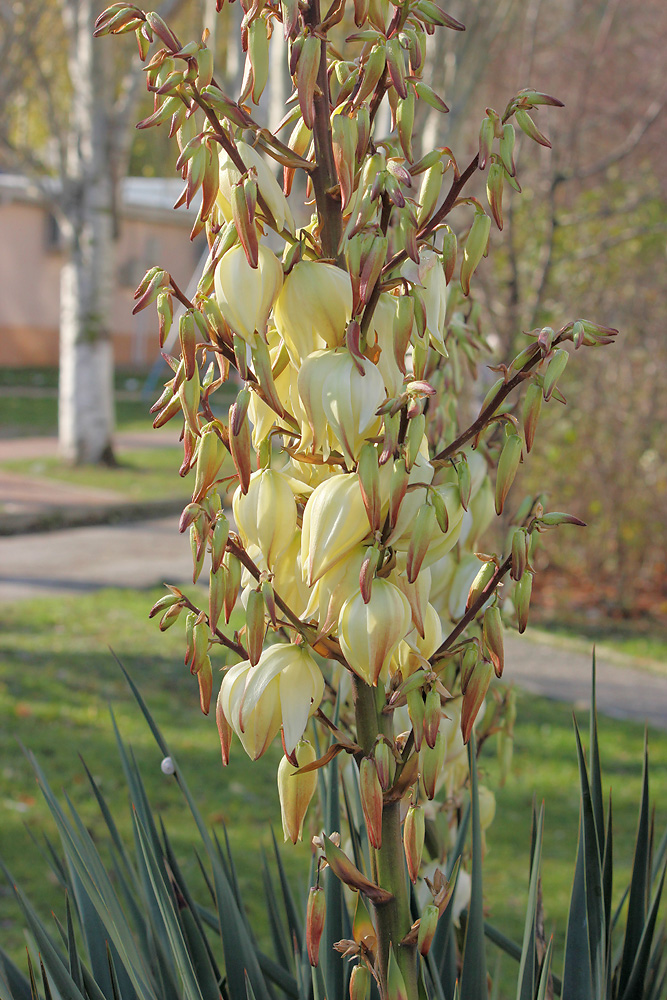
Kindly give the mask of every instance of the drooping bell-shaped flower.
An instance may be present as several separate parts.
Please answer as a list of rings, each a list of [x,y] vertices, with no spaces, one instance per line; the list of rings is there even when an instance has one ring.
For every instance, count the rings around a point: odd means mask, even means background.
[[[218,710],[223,721],[231,727],[239,738],[248,756],[253,760],[257,760],[264,753],[279,731],[281,723],[281,708],[279,696],[279,680],[275,678],[272,687],[266,687],[263,692],[264,698],[256,703],[252,712],[246,712],[242,720],[241,713],[247,680],[251,671],[260,667],[253,668],[247,659],[229,668],[223,679],[218,702]]]
[[[252,268],[248,262],[243,247],[239,243],[224,254],[217,266],[214,277],[215,295],[222,315],[233,331],[252,346],[256,332],[263,336],[267,326],[269,315],[283,283],[283,272],[281,263],[271,250],[260,243],[258,253],[258,268]]]
[[[275,305],[274,316],[277,328],[285,343],[293,363],[297,367],[312,352],[326,346],[335,347],[342,344],[352,311],[352,288],[348,273],[332,264],[306,260],[302,260],[296,264],[286,278],[281,292]]]
[[[334,476],[317,486],[307,501],[304,511],[302,529],[301,552],[302,563],[308,585],[311,586],[352,549],[361,542],[370,529],[368,523],[357,474],[351,473]]]
[[[287,757],[283,756],[278,769],[277,780],[281,810],[282,825],[285,841],[290,840],[293,844],[302,839],[304,818],[317,785],[317,771],[313,770],[301,775],[297,773],[299,768],[314,762],[316,758],[315,750],[308,741],[301,740],[297,743],[294,753],[298,767],[294,766]]]
[[[355,462],[366,437],[377,433],[381,420],[375,413],[385,398],[385,386],[378,368],[365,358],[355,359],[345,347],[333,350],[317,351],[306,358],[300,369],[297,382],[299,394],[307,414],[315,448],[319,447],[329,427],[349,463]]]
[[[324,692],[324,679],[316,662],[309,652],[301,646],[289,644],[277,644],[264,650],[255,668],[248,673],[246,686],[240,710],[240,723],[242,727],[260,710],[268,698],[279,701],[279,713],[281,717],[285,749],[290,755],[303,735],[309,718],[318,708]]]
[[[279,471],[270,468],[259,470],[251,475],[248,490],[245,495],[238,486],[233,498],[232,505],[235,521],[244,544],[253,544],[259,547],[269,568],[273,569],[281,554],[292,540],[296,529],[297,510],[294,495],[287,478]]]
[[[388,665],[400,642],[412,626],[410,605],[404,594],[386,579],[376,578],[373,582],[370,600],[366,604],[360,592],[348,599],[341,609],[339,620],[338,635],[342,650],[351,669],[368,684],[376,685],[379,677]]]

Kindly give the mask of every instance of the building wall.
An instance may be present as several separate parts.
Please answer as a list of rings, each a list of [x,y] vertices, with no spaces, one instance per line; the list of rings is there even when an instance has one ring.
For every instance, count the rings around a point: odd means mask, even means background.
[[[46,209],[39,204],[23,202],[0,202],[0,363],[3,367],[57,365],[58,358],[59,286],[63,254],[58,245],[57,227]],[[133,318],[131,314],[134,290],[148,268],[158,264],[173,274],[181,288],[186,289],[207,246],[202,236],[192,245],[188,236],[192,219],[173,213],[173,221],[122,220],[120,237],[116,246],[116,292],[111,321],[115,360],[118,365],[144,369],[149,368],[159,353],[155,309],[150,306]]]

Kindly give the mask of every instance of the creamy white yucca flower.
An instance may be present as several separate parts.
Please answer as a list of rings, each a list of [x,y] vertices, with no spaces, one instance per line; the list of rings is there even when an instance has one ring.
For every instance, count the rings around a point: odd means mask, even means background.
[[[349,665],[367,684],[377,685],[379,678],[388,667],[391,659],[399,644],[411,627],[411,614],[409,602],[402,592],[387,580],[378,578],[373,581],[371,598],[366,604],[360,592],[346,601],[341,610],[339,620],[338,635],[342,650]]]
[[[303,516],[301,547],[301,558],[307,583],[311,586],[351,550],[360,543],[370,530],[362,497],[358,476],[354,473],[334,475],[316,488],[307,501]]]
[[[305,648],[289,644],[276,644],[265,649],[255,667],[245,660],[230,668],[225,675],[220,689],[219,706],[223,716],[239,738],[248,755],[255,761],[264,753],[282,726],[286,751],[291,753],[303,735],[309,718],[318,709],[324,690],[324,680],[316,661]]]
[[[281,263],[272,251],[260,243],[257,268],[252,268],[241,245],[237,244],[225,253],[219,262],[214,275],[214,282],[216,299],[223,317],[232,330],[252,346],[256,335],[265,336],[270,313],[283,281],[283,272]]]
[[[289,352],[293,364],[298,368],[302,361],[314,351],[326,347],[334,347],[342,345],[352,311],[352,290],[349,273],[329,263],[303,260],[295,265],[287,276],[275,306],[274,313],[275,324]]]
[[[256,545],[262,553],[268,567],[273,569],[279,557],[292,540],[297,527],[297,509],[293,491],[287,478],[280,472],[270,468],[257,471],[251,475],[248,489],[246,494],[238,487],[234,494],[232,507],[235,520],[244,543]]]

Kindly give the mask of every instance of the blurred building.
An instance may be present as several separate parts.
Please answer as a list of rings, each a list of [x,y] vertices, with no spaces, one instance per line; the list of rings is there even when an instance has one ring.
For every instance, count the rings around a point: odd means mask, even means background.
[[[0,273],[2,280],[0,299],[0,363],[4,366],[55,366],[58,362],[59,298],[60,270],[64,255],[58,224],[51,206],[58,193],[58,183],[52,180],[53,196],[23,176],[0,173]],[[115,253],[116,291],[111,322],[116,364],[141,369],[150,368],[158,353],[155,309],[150,307],[132,317],[134,290],[148,268],[157,264],[171,272],[183,289],[188,286],[206,246],[203,236],[191,243],[188,238],[196,213],[182,208],[174,212],[173,207],[183,188],[181,179],[129,177],[122,180],[117,215],[119,232]]]

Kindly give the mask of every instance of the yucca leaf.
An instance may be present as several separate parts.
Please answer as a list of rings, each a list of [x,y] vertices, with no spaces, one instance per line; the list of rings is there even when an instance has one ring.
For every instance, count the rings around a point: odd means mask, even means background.
[[[46,963],[49,973],[60,996],[61,1000],[87,1000],[72,978],[64,955],[60,954],[51,940],[46,929],[29,902],[17,885],[13,884],[14,892],[30,931],[33,935],[42,960]],[[34,982],[34,976],[30,975]]]
[[[52,994],[48,977],[48,976],[42,959],[40,955],[40,968],[44,993],[45,1000],[53,1000],[53,996]]]
[[[607,817],[607,829],[604,841],[604,851],[602,873],[602,879],[604,910],[604,916],[606,932],[605,952],[606,956],[606,971],[605,975],[608,993],[611,989],[612,981],[612,934],[611,911],[613,880],[613,849],[612,804],[610,792]]]
[[[536,980],[536,924],[544,816],[544,805],[542,805],[535,827],[530,868],[531,872],[525,921],[523,941],[517,986],[517,1000],[533,1000],[535,992]]]
[[[73,981],[79,990],[83,993],[83,986],[81,969],[76,941],[74,925],[72,919],[70,902],[68,893],[66,895],[66,913],[67,935],[67,942],[69,965],[69,970]]]
[[[105,823],[118,859],[122,862],[128,874],[136,882],[136,872],[108,805],[83,757],[79,757],[86,774],[94,796]]]
[[[262,848],[262,871],[265,897],[270,929],[276,958],[279,964],[286,968],[290,968],[290,953],[284,925],[278,910],[276,896],[267,863],[265,852]]]
[[[5,951],[0,946],[0,1000],[31,1000],[31,993],[30,982],[9,957]]]
[[[113,1000],[121,1000],[121,994],[113,956],[107,941],[107,957],[109,974],[111,985],[112,996]]]
[[[642,996],[646,972],[648,965],[654,931],[667,869],[667,863],[663,868],[657,890],[646,919],[643,925],[641,937],[638,944],[633,965],[623,992],[618,994],[621,1000],[633,1000]]]
[[[643,936],[647,907],[647,890],[650,883],[650,829],[648,775],[648,756],[647,733],[645,735],[642,792],[636,838],[632,875],[630,884],[626,925],[622,957],[619,975],[618,988],[619,995],[624,995],[633,969],[640,942]]]
[[[150,836],[143,825],[139,815],[135,812],[133,816],[135,828],[141,851],[150,880],[150,885],[160,912],[169,944],[169,951],[177,967],[187,1000],[204,1000],[193,969],[191,957],[186,946],[181,927],[176,915],[172,896],[166,888],[163,870],[154,852]]]
[[[438,922],[429,955],[434,977],[441,985],[447,997],[451,996],[458,976],[456,947],[452,924],[454,892],[447,907]],[[447,880],[454,879],[454,886],[458,878],[458,869],[468,831],[471,809],[468,802],[458,827],[456,840],[452,850],[448,854],[448,861],[445,871]]]
[[[468,743],[468,752],[471,782],[472,853],[471,868],[471,893],[465,932],[460,981],[461,994],[467,1000],[488,1000],[484,926],[482,870],[482,835],[480,821],[475,740],[473,735]]]
[[[209,952],[199,924],[192,910],[186,905],[179,910],[180,922],[187,951],[190,957],[195,978],[203,1000],[219,1000],[221,976],[213,966],[211,962]]]
[[[601,857],[585,760],[578,728],[575,720],[575,730],[581,789],[581,828],[583,832],[584,876],[586,910],[590,963],[592,996],[601,998],[605,996],[605,977],[606,969],[605,948],[607,935],[604,925],[604,909],[602,885]]]
[[[273,828],[271,832],[274,851],[285,909],[291,940],[295,940],[300,951],[303,943],[303,927],[287,876]]]
[[[160,831],[165,853],[166,862],[169,868],[170,875],[176,891],[183,899],[185,906],[189,911],[198,928],[201,940],[206,948],[208,959],[215,979],[218,983],[222,978],[202,923],[195,901],[183,876],[162,820],[160,820]]]
[[[589,776],[592,806],[601,857],[604,853],[605,837],[605,829],[600,758],[598,736],[596,700],[596,656],[594,648],[592,658],[591,701],[589,720]]]
[[[553,942],[553,938],[550,938],[543,958],[539,982],[535,1000],[546,1000],[548,995],[547,991],[548,989],[552,950]]]
[[[342,883],[333,873],[330,868],[324,874],[326,906],[325,924],[320,947],[320,960],[327,997],[345,997],[345,969],[340,957],[333,947],[334,943],[345,937],[343,923],[344,900]],[[325,769],[327,773],[327,782],[325,806],[325,828],[328,833],[341,830],[341,821],[339,801],[339,784],[338,763],[335,758]]]
[[[352,788],[348,792],[348,784],[341,775],[341,783],[345,812],[347,816],[354,863],[358,869],[367,875],[370,870],[368,844],[368,840],[365,823],[360,823],[359,818],[363,813],[359,796],[358,779],[358,771],[356,775],[357,780],[352,783]],[[351,800],[351,794],[355,794],[356,801],[354,805]],[[358,801],[359,810],[355,808]]]

